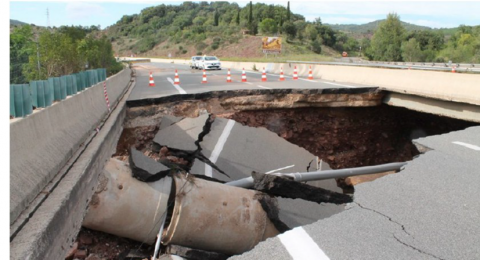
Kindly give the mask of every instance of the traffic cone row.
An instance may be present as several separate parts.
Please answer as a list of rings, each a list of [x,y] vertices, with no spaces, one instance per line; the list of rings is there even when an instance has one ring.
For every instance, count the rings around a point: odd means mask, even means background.
[[[177,69],[175,70],[174,85],[179,85],[180,81]],[[153,77],[152,72],[150,72],[149,81],[149,87],[154,87],[155,85]],[[244,68],[242,68],[241,82],[247,82],[247,80],[246,73]],[[294,68],[292,80],[299,80],[298,76],[297,67],[295,66]],[[283,70],[283,66],[282,68],[281,66],[280,71],[279,81],[285,81],[284,73]],[[231,73],[230,69],[228,69],[226,83],[231,83],[232,82]],[[267,82],[267,77],[265,68],[263,68],[261,80],[265,82],[266,80]],[[206,72],[207,71],[203,70],[202,82],[200,83],[207,83],[207,79]],[[311,66],[309,68],[308,78],[309,80],[313,80],[313,74]],[[456,72],[454,67],[452,67],[452,72]]]

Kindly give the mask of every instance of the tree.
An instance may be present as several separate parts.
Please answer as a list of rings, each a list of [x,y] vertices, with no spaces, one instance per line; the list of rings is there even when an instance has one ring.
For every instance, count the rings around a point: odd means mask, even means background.
[[[372,38],[371,42],[371,46],[373,54],[373,58],[376,60],[385,61],[402,61],[402,55],[401,47],[405,34],[405,30],[401,23],[400,18],[396,13],[391,13],[387,15],[387,19],[380,23]]]
[[[283,29],[282,27],[283,31],[287,34],[287,39],[289,40],[293,40],[295,38],[297,31],[296,26],[290,21],[286,21],[285,23],[284,21]]]
[[[305,29],[306,36],[309,40],[313,41],[317,39],[318,33],[318,32],[314,25],[310,24],[308,24]]]
[[[240,8],[237,13],[236,20],[236,24],[239,25],[240,25]]]
[[[421,61],[422,59],[422,52],[419,44],[415,38],[411,38],[410,40],[403,42],[401,47],[403,60],[406,61],[412,62]]]
[[[291,18],[290,13],[290,5],[288,0],[287,5],[287,13],[286,20],[289,21],[290,21]]]
[[[260,24],[259,22],[259,27],[260,31],[264,34],[273,34],[277,33],[278,30],[277,25],[274,19],[269,18],[265,18]]]
[[[218,26],[219,22],[219,13],[217,9],[215,9],[214,16],[214,26]]]
[[[36,49],[35,44],[32,39],[33,38],[32,27],[29,25],[23,25],[15,28],[10,35],[10,82],[13,84],[22,84],[27,82],[26,76],[24,72],[25,66],[29,61],[29,56],[34,53]]]

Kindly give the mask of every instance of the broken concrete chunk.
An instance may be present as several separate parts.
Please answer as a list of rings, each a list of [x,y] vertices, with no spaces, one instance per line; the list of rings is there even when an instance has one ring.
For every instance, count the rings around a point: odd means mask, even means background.
[[[162,130],[184,119],[184,117],[178,117],[170,115],[166,115],[164,116],[163,116],[160,123],[159,130]]]
[[[340,204],[352,202],[352,197],[344,194],[333,192],[322,188],[310,186],[310,185],[297,182],[289,178],[266,174],[253,172],[252,176],[254,180],[254,185],[253,189],[267,193],[275,196],[279,196],[287,198],[298,198],[319,203],[329,203]]]
[[[161,130],[159,130],[153,140],[153,151],[158,152],[162,146],[166,146],[170,149],[173,149],[187,151],[194,151],[198,148],[195,143],[196,140],[198,140],[199,136],[203,131],[204,126],[209,116],[207,113],[196,118],[186,118],[180,121]]]
[[[132,170],[132,176],[137,179],[141,181],[148,182],[152,182],[160,179],[166,176],[170,172],[170,168],[169,168],[145,155],[141,152],[132,147],[131,146],[130,151],[129,163]]]

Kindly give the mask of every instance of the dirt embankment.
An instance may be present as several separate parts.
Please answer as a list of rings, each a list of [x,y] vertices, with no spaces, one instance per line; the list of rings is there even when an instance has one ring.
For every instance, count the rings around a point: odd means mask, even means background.
[[[378,107],[346,108],[316,108],[284,109],[257,111],[244,111],[233,114],[230,118],[245,125],[257,127],[265,127],[283,137],[290,142],[304,148],[313,154],[318,156],[329,164],[334,169],[372,165],[393,162],[398,162],[410,160],[419,153],[411,141],[412,138],[440,134],[462,129],[474,125],[473,123],[412,111],[405,109],[383,105]]]

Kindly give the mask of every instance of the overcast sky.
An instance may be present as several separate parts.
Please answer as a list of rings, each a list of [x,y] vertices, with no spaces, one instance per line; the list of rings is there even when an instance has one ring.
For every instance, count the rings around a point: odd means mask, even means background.
[[[435,28],[446,27],[456,27],[462,24],[469,25],[480,25],[480,1],[367,1],[326,1],[290,1],[291,11],[304,16],[308,21],[312,21],[319,16],[324,23],[341,24],[361,24],[385,18],[388,13],[395,12],[400,16],[402,21]],[[80,25],[84,26],[99,25],[103,28],[112,25],[125,15],[139,14],[141,10],[147,7],[159,5],[163,3],[177,5],[183,1],[151,1],[147,0],[133,1],[108,0],[108,1],[83,2],[77,1],[10,1],[10,19],[13,19],[42,26],[47,25],[47,7],[49,11],[49,21],[51,26],[72,25]],[[278,4],[287,6],[287,1],[257,1],[268,4]],[[236,1],[243,8],[249,1]]]

